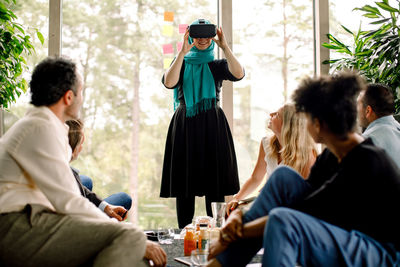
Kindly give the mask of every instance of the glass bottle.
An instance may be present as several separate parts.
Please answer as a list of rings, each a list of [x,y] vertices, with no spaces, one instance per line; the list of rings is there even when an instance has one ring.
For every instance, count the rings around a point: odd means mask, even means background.
[[[187,227],[186,229],[186,233],[184,239],[184,254],[185,256],[189,256],[191,255],[191,251],[196,249],[196,241],[194,235],[194,228],[192,227]]]

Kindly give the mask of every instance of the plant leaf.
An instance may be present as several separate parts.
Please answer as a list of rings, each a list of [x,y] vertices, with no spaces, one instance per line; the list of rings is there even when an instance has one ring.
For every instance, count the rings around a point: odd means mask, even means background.
[[[379,20],[369,23],[370,24],[381,24],[387,22],[391,20],[391,18],[387,18]]]
[[[44,38],[42,34],[42,33],[37,30],[36,33],[36,34],[42,45],[44,44]]]
[[[343,25],[340,26],[347,32],[354,36],[354,33],[347,28]]]
[[[399,10],[390,6],[388,3],[382,2],[376,2],[376,6],[377,5],[381,8],[387,11],[392,12],[399,12]]]
[[[365,11],[371,13],[373,13],[381,15],[381,14],[378,8],[370,6],[371,5],[366,5],[361,8],[355,8],[352,10],[356,10]]]
[[[373,13],[367,13],[362,15],[365,17],[370,18],[379,18],[379,16]]]

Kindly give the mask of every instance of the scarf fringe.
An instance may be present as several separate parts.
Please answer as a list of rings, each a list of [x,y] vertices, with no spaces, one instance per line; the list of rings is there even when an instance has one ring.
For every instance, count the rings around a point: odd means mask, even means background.
[[[203,99],[199,102],[194,105],[195,106],[190,107],[186,106],[186,117],[193,117],[200,113],[207,111],[215,107],[216,99],[214,98],[210,98],[206,99]]]

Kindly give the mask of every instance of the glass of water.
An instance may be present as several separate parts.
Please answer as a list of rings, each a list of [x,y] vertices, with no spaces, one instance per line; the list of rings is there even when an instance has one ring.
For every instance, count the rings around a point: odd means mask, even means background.
[[[158,229],[157,235],[159,243],[162,244],[171,244],[173,243],[174,235],[174,229]]]
[[[196,249],[191,252],[191,257],[190,257],[192,264],[192,266],[206,266],[208,261],[207,259],[208,257],[208,251],[204,251],[197,249]]]

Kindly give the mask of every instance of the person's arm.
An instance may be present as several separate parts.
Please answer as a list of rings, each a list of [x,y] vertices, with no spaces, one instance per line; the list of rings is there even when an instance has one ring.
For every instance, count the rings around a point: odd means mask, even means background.
[[[72,168],[71,169],[76,180],[79,185],[83,191],[83,196],[86,198],[96,206],[102,211],[108,215],[109,217],[117,219],[118,221],[122,221],[125,218],[127,211],[124,207],[120,206],[115,206],[108,203],[97,196],[97,194],[92,191],[82,184],[81,180],[79,176],[79,173]]]
[[[257,219],[247,223],[243,225],[242,236],[242,238],[250,238],[259,237],[263,235],[265,226],[267,222],[268,218],[268,216],[264,216],[264,217],[257,218]]]
[[[262,142],[261,140],[259,151],[257,162],[255,167],[251,176],[244,184],[240,190],[227,205],[227,215],[229,216],[231,211],[237,208],[239,200],[243,199],[253,192],[261,183],[266,173],[266,170],[267,164],[265,161],[265,153]]]
[[[268,216],[261,217],[247,223],[243,225],[242,220],[242,212],[239,210],[235,210],[228,219],[225,226],[221,229],[219,241],[213,242],[210,248],[210,251],[208,259],[212,259],[226,249],[228,245],[237,240],[243,238],[243,239],[259,237],[263,235],[264,230],[266,223],[268,219]]]
[[[25,136],[19,146],[15,147],[8,147],[7,150],[14,158],[25,172],[32,184],[39,189],[53,206],[56,212],[64,214],[76,215],[88,218],[93,218],[109,220],[107,216],[85,198],[81,194],[75,179],[69,165],[68,151],[69,147],[62,135],[63,133],[58,129],[48,123],[38,124]]]
[[[218,30],[217,28],[217,33],[218,39],[214,38],[213,39],[214,41],[223,51],[228,64],[228,68],[229,70],[235,78],[240,79],[244,77],[244,72],[243,68],[238,60],[233,54],[226,41],[224,34],[221,26]]]
[[[184,58],[184,57],[190,50],[194,45],[194,42],[190,45],[188,42],[189,35],[189,31],[187,29],[186,32],[184,36],[184,40],[182,48],[179,52],[174,61],[164,74],[164,85],[168,88],[173,88],[178,83],[183,62]]]

